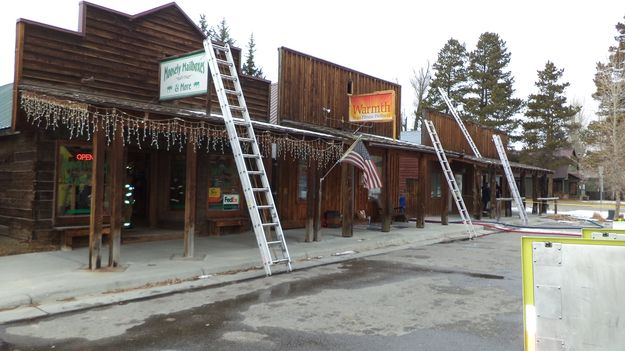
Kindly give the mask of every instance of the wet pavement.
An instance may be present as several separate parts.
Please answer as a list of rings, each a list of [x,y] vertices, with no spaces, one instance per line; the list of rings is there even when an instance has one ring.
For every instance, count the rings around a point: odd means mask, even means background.
[[[404,249],[379,255],[263,278],[155,298],[0,326],[0,351],[52,350],[393,350],[519,350],[523,349],[520,256],[520,236],[516,234],[496,234],[473,240]]]

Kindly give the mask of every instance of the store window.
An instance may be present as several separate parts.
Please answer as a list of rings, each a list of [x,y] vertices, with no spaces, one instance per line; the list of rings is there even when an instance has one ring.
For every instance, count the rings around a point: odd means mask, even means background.
[[[460,190],[460,194],[463,194],[464,196],[463,183],[463,174],[459,173],[460,174],[454,174],[455,181],[457,185],[459,190]]]
[[[307,197],[307,190],[308,174],[307,176],[308,168],[306,162],[303,160],[299,160],[298,167],[298,200],[305,201]]]
[[[170,167],[170,176],[169,199],[169,206],[171,210],[184,210],[185,204],[185,194],[186,172],[186,159],[184,155],[180,153],[177,153],[172,156]]]
[[[241,195],[239,192],[239,180],[235,162],[233,158],[224,156],[211,159],[209,166],[210,171],[209,178],[208,201],[208,206],[209,210],[219,210],[223,211],[236,210],[240,210]]]
[[[432,172],[431,175],[431,198],[437,198],[442,196],[441,187],[441,173],[437,172]]]
[[[90,214],[91,196],[92,185],[91,183],[93,155],[91,146],[87,145],[59,145],[58,151],[56,185],[56,216],[82,216]],[[104,209],[108,209],[108,185],[105,174]],[[106,165],[104,170],[106,173]]]

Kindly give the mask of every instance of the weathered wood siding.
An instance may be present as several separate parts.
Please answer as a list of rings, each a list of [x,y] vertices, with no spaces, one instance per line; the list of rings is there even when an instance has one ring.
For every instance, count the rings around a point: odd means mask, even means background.
[[[399,121],[401,101],[401,85],[379,79],[287,48],[281,47],[279,51],[280,62],[279,73],[278,102],[278,121],[285,119],[346,130],[355,130],[359,126],[348,123],[349,110],[348,85],[350,81],[354,95],[386,90],[394,90],[396,94],[396,120]],[[360,130],[367,133],[391,137],[393,136],[392,123],[370,123],[373,127]],[[399,135],[400,122],[395,125],[397,135]],[[332,111],[326,115],[322,108],[328,108]]]
[[[433,110],[426,110],[426,118],[432,120],[444,149],[448,151],[462,152],[469,155],[473,156],[473,152],[469,144],[456,121],[452,116]],[[499,157],[492,139],[492,134],[499,134],[505,146],[508,142],[508,136],[498,132],[491,128],[484,127],[472,122],[464,121],[464,124],[475,144],[483,157],[498,159]],[[433,146],[426,129],[423,127],[421,139],[424,145]]]
[[[404,195],[407,191],[406,179],[410,178],[413,179],[418,179],[419,163],[419,153],[415,152],[404,152],[406,151],[400,153],[399,164],[399,193]]]
[[[74,32],[24,20],[18,22],[18,34],[21,26],[24,32],[22,47],[22,61],[15,65],[20,68],[18,84],[53,85],[57,88],[78,91],[134,101],[157,103],[159,95],[159,60],[202,49],[203,34],[174,2],[135,16],[131,16],[85,2],[80,3],[80,31]],[[241,81],[251,115],[257,119],[268,120],[270,81],[241,75]],[[206,107],[206,96],[160,102],[164,105],[184,107]],[[232,48],[240,72],[240,49]],[[217,95],[212,94],[213,110],[218,109]]]
[[[52,225],[52,213],[54,166],[54,151],[54,142],[42,136],[42,132],[35,133],[31,132],[2,136],[2,147],[0,147],[0,225],[7,227],[7,234],[13,237],[26,240],[49,239]]]

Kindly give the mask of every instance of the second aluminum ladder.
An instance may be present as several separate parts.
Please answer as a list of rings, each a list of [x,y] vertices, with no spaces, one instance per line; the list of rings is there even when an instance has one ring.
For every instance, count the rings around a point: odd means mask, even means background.
[[[519,215],[522,220],[524,225],[528,225],[528,217],[516,184],[516,182],[513,174],[506,154],[501,140],[500,136],[494,134],[492,137],[499,155],[512,195],[512,196],[519,211]]]
[[[432,143],[441,166],[442,170],[455,202],[459,213],[470,239],[476,237],[476,233],[462,197],[462,194],[456,182],[443,148],[441,144],[435,128],[431,120],[425,120],[424,123],[431,139]],[[446,202],[446,199],[442,200]]]

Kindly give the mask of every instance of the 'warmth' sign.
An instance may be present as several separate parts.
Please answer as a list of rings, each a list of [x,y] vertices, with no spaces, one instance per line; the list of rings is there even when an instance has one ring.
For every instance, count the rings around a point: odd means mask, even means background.
[[[349,122],[392,122],[395,117],[395,91],[391,90],[386,91],[381,91],[368,94],[356,95],[349,96]]]

